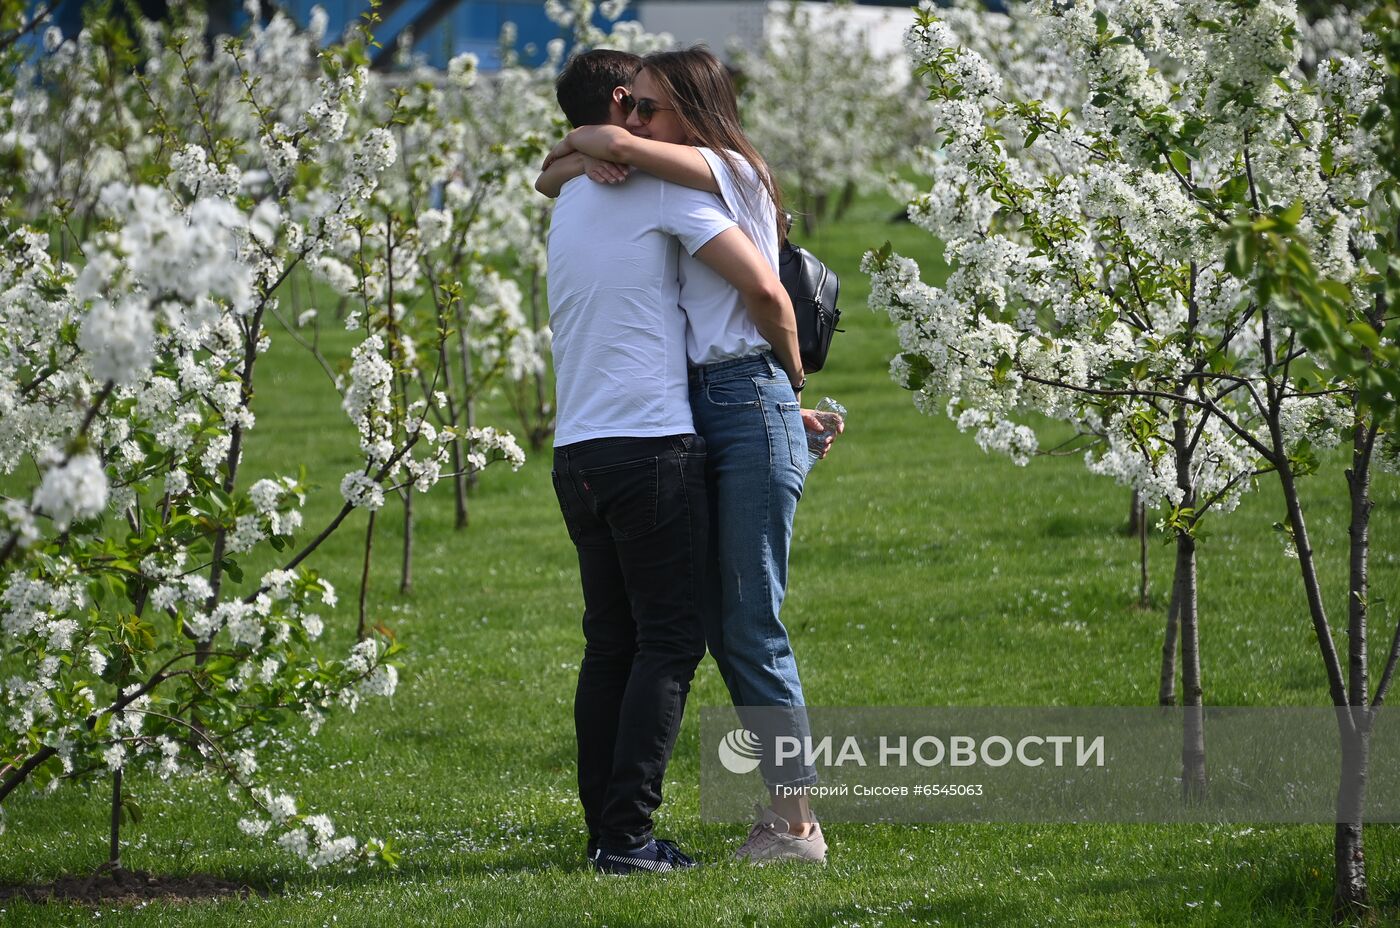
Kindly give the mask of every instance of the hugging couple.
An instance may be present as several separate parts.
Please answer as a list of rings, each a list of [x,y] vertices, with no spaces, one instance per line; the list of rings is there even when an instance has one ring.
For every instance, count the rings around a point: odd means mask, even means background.
[[[653,836],[653,818],[695,670],[708,644],[742,721],[766,747],[760,769],[772,796],[735,856],[758,863],[783,859],[824,862],[827,844],[800,787],[816,783],[815,769],[792,758],[779,765],[770,746],[779,734],[806,736],[807,722],[795,657],[779,614],[785,591],[793,520],[809,462],[807,435],[825,428],[797,399],[804,385],[793,307],[777,276],[778,248],[785,231],[776,184],[740,127],[733,85],[722,63],[703,47],[641,57],[612,50],[589,51],[571,58],[556,84],[558,102],[574,129],[549,156],[535,187],[557,201],[548,238],[548,289],[557,389],[553,485],[580,564],[585,645],[575,699],[579,791],[588,832],[588,861],[603,872],[669,871],[696,865],[673,843]]]

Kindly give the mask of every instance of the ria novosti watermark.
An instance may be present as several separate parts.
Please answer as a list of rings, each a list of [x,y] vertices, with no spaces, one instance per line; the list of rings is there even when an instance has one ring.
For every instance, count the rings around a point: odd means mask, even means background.
[[[1104,736],[1024,735],[1014,743],[1008,738],[995,734],[980,740],[966,735],[954,735],[945,739],[930,734],[911,740],[908,735],[879,736],[876,763],[880,766],[935,766],[966,767],[981,765],[1000,767],[1014,762],[1033,768],[1049,763],[1057,767],[1067,766],[1071,747],[1074,766],[1104,765]],[[831,735],[815,739],[810,736],[777,735],[773,742],[773,756],[778,765],[793,760],[812,766],[842,767],[848,764],[863,767],[871,765],[858,737],[848,734],[837,748]],[[726,770],[740,775],[759,767],[762,754],[762,739],[756,732],[741,728],[728,733],[720,743],[719,758]]]
[[[1331,822],[1337,816],[1340,761],[1338,715],[1330,708],[967,708],[881,707],[857,708],[707,708],[702,709],[701,813],[707,821],[744,820],[768,792],[812,797],[826,821],[1149,822],[1198,821]],[[1371,741],[1371,769],[1365,819],[1400,822],[1400,725],[1377,717]],[[1198,712],[1206,750],[1207,792],[1184,801],[1181,783],[1186,712]]]

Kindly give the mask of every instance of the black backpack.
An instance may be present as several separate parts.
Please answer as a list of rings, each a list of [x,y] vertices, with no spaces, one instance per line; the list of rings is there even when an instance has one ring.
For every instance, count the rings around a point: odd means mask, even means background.
[[[779,274],[781,282],[788,293],[795,311],[801,359],[805,373],[810,374],[821,370],[826,360],[833,333],[840,330],[835,327],[841,315],[837,305],[839,291],[839,277],[810,252],[787,241],[779,251]]]

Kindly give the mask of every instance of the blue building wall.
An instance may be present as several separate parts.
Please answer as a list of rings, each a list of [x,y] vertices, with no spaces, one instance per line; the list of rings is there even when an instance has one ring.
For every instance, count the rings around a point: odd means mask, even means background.
[[[484,70],[493,70],[500,65],[499,38],[504,23],[513,22],[517,28],[517,51],[527,63],[536,64],[543,60],[547,42],[566,35],[545,16],[543,0],[461,0],[445,17],[427,32],[415,37],[414,48],[434,66],[445,67],[450,57],[465,52],[476,53]],[[405,0],[376,28],[376,40],[389,49],[394,37],[431,5],[432,0]],[[329,19],[327,38],[335,38],[369,6],[362,0],[319,0]],[[316,0],[283,0],[280,7],[304,26]],[[635,11],[629,10],[621,18],[636,19]],[[237,24],[241,26],[245,20],[241,12]],[[605,26],[605,20],[597,17],[598,26]]]
[[[553,39],[567,36],[545,16],[543,0],[459,0],[437,24],[415,38],[414,47],[432,66],[445,67],[450,57],[465,52],[476,53],[484,70],[495,70],[500,64],[499,36],[504,23],[511,22],[518,26],[516,51],[527,64],[539,64],[544,58],[546,44]],[[328,15],[327,39],[334,40],[370,6],[365,0],[271,0],[304,27],[314,5],[321,5]],[[396,35],[430,7],[434,0],[404,0],[375,30],[376,39],[386,49],[392,49]],[[213,27],[220,31],[243,29],[248,22],[240,0],[206,0]],[[86,0],[63,0],[52,19],[69,36],[81,29],[81,12]],[[147,15],[161,16],[167,0],[136,0]],[[915,0],[855,0],[866,5],[911,6]],[[38,45],[42,29],[27,37],[29,45]],[[31,12],[47,4],[47,0],[30,0]],[[624,20],[636,20],[636,9],[628,9],[623,15]],[[607,25],[600,15],[594,19],[601,28]],[[994,9],[1002,0],[989,0]]]
[[[546,44],[554,38],[568,37],[544,15],[544,0],[459,0],[452,12],[428,32],[416,38],[414,46],[433,66],[444,67],[450,58],[464,51],[477,54],[483,70],[493,70],[500,66],[499,36],[504,23],[513,22],[518,28],[517,51],[526,63],[537,64],[544,60]],[[388,49],[393,36],[431,4],[431,0],[405,0],[402,6],[386,17],[376,33],[377,40]],[[328,37],[339,36],[346,24],[356,19],[369,5],[363,0],[319,0],[329,17]],[[316,0],[282,0],[281,7],[304,25]],[[912,7],[917,0],[854,0],[859,4]],[[621,19],[636,20],[638,0],[634,0]],[[601,28],[607,28],[607,21],[595,14],[595,23]],[[236,23],[241,26],[244,22],[240,7]],[[995,6],[1003,0],[990,0]]]

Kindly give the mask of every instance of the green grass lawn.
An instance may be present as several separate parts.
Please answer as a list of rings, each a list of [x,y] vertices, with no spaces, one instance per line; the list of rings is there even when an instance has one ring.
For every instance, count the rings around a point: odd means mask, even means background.
[[[267,900],[95,910],[63,905],[0,904],[0,925],[273,925],[767,926],[858,925],[1291,926],[1324,923],[1331,896],[1331,826],[1103,826],[831,825],[827,868],[755,870],[727,862],[743,827],[701,824],[698,813],[698,707],[728,702],[713,662],[702,663],[669,777],[659,828],[706,862],[698,871],[653,878],[596,878],[583,867],[583,826],[573,787],[572,693],[581,649],[577,565],[552,494],[547,450],[516,474],[492,468],[472,499],[472,527],[454,532],[449,486],[418,500],[414,593],[396,593],[401,511],[392,503],[382,514],[369,603],[409,649],[398,694],[329,721],[319,740],[303,742],[272,778],[354,835],[392,838],[404,855],[400,869],[312,872],[234,827],[241,809],[208,783],[165,787],[147,777],[127,782],[147,816],[127,833],[126,866],[166,873],[206,872],[270,888]],[[1039,459],[1024,469],[983,453],[945,419],[921,416],[886,373],[896,343],[889,321],[867,310],[859,254],[889,239],[932,271],[940,265],[933,241],[909,224],[887,224],[893,204],[872,200],[807,243],[842,274],[844,321],[828,369],[812,378],[808,403],[828,393],[848,405],[851,425],[832,457],[813,471],[798,515],[786,617],[811,703],[829,705],[1153,705],[1171,549],[1152,545],[1154,610],[1136,609],[1137,543],[1122,534],[1129,494],[1072,458]],[[1285,558],[1271,525],[1283,515],[1276,483],[1266,481],[1236,513],[1218,519],[1201,550],[1201,637],[1207,703],[1222,705],[1326,705],[1328,696],[1295,562]],[[308,535],[339,507],[338,479],[354,462],[354,436],[323,373],[289,339],[277,336],[258,378],[257,425],[243,468],[249,479],[306,465],[321,487],[306,511]],[[71,789],[47,799],[28,792],[7,804],[7,829],[0,837],[0,882],[34,881],[91,869],[105,859],[105,796]],[[1347,501],[1339,460],[1308,482],[1309,513],[1332,616],[1344,616]],[[1376,663],[1383,657],[1400,591],[1400,482],[1377,479],[1372,565]],[[328,648],[351,642],[365,518],[359,512],[313,561],[340,588],[339,614],[328,618]],[[1391,825],[1367,829],[1373,896],[1393,916],[1400,908],[1400,833]],[[328,332],[326,345],[343,354],[350,338]]]

